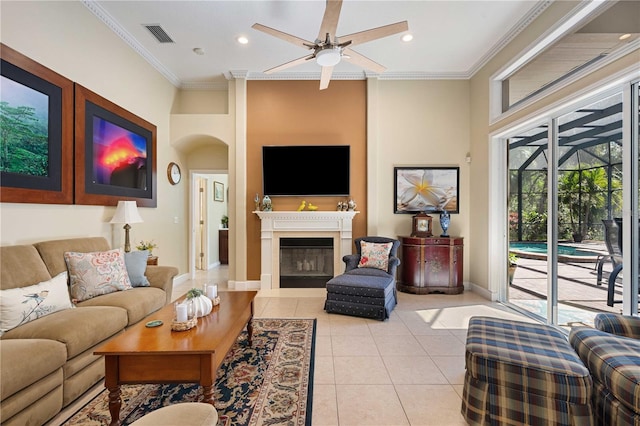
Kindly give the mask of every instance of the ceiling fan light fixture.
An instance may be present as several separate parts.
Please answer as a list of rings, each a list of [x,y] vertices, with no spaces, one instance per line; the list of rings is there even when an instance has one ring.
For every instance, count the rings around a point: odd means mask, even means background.
[[[341,57],[341,53],[339,48],[327,48],[329,49],[324,49],[320,51],[316,54],[316,61],[318,65],[323,66],[333,66],[337,65],[340,61]]]
[[[401,37],[402,41],[407,42],[413,40],[413,35],[409,33],[405,34]]]
[[[238,36],[236,40],[237,40],[238,43],[243,44],[248,44],[249,41],[247,37],[245,36]]]

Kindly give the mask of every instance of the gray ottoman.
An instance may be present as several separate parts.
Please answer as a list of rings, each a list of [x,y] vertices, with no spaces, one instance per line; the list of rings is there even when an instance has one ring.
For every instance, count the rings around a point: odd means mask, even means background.
[[[334,277],[326,283],[327,299],[324,307],[326,312],[383,320],[387,319],[397,303],[395,286],[393,277],[387,274],[383,276],[352,274],[345,274]]]
[[[470,425],[537,425],[554,426],[565,425],[588,426],[594,424],[591,402],[593,382],[589,372],[571,346],[564,334],[549,325],[528,323],[489,317],[471,317],[469,324],[465,352],[466,371],[463,391],[462,414]]]
[[[144,416],[131,424],[131,426],[174,426],[178,425],[183,426],[216,426],[218,418],[216,410],[212,405],[205,403],[181,403],[163,407]]]

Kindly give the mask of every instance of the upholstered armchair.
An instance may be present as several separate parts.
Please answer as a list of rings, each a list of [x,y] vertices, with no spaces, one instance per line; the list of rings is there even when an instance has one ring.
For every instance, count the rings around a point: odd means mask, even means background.
[[[392,276],[395,280],[397,269],[401,261],[397,257],[397,253],[400,243],[398,240],[384,237],[374,236],[366,236],[355,239],[354,243],[356,250],[356,254],[347,255],[342,258],[345,263],[345,274],[368,275],[375,275],[380,276],[385,272],[378,268],[366,267],[358,267],[362,256],[362,242],[379,244],[382,243],[392,243],[392,245],[389,253],[388,266],[386,273]]]
[[[357,253],[343,257],[346,267],[344,273],[333,278],[326,283],[327,299],[325,303],[325,310],[329,313],[336,313],[383,320],[388,319],[397,302],[396,280],[395,276],[400,261],[396,256],[400,241],[390,238],[369,236],[355,239],[354,243]]]
[[[627,316],[609,313],[598,313],[594,320],[595,329],[588,327],[574,327],[571,331],[569,337],[570,342],[581,359],[590,372],[593,378],[593,398],[595,421],[596,425],[640,425],[640,339],[640,318],[635,316]]]

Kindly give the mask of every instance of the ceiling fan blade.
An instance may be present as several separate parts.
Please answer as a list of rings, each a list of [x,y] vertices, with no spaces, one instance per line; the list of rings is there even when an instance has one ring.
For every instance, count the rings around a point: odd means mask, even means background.
[[[322,69],[321,74],[320,85],[319,90],[323,90],[327,88],[328,88],[331,78],[334,66],[323,66]]]
[[[377,39],[382,38],[408,30],[408,22],[405,21],[400,22],[356,33],[339,37],[340,40],[351,41],[351,46],[353,46]]]
[[[342,0],[326,0],[326,6],[325,11],[319,32],[318,39],[320,42],[324,42],[326,40],[327,32],[331,37],[335,38],[336,30],[338,22],[342,4]],[[330,40],[331,42],[334,40]]]
[[[342,59],[354,64],[375,72],[380,73],[384,72],[387,68],[379,64],[363,55],[362,55],[351,49],[344,49]]]
[[[315,56],[313,55],[308,55],[310,56],[305,56],[291,61],[277,66],[272,68],[265,71],[263,72],[266,74],[271,74],[285,69],[299,65],[313,58]]]
[[[311,49],[316,43],[311,42],[289,34],[283,32],[263,25],[256,22],[252,27],[253,28],[260,31],[278,38],[296,45],[304,48]]]

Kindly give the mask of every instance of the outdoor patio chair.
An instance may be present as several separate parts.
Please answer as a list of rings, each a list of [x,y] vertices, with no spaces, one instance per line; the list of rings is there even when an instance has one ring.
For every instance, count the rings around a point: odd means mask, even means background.
[[[603,267],[607,260],[611,261],[614,271],[622,262],[621,237],[621,228],[619,228],[615,221],[610,219],[603,219],[602,221],[604,225],[605,243],[609,254],[599,257],[597,264],[597,285],[602,285]]]
[[[614,300],[615,288],[617,278],[619,274],[623,270],[622,255],[622,218],[615,218],[615,223],[618,229],[617,240],[618,245],[619,255],[616,259],[617,264],[613,270],[610,274],[608,279],[607,298],[607,305],[613,307],[615,303],[622,303],[622,300]],[[640,227],[640,221],[639,224]],[[640,261],[640,255],[639,258]]]

